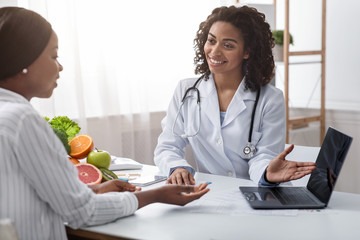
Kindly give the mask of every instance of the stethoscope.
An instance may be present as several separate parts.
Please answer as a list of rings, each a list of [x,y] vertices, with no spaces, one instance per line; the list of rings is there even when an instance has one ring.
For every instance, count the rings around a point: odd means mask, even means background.
[[[252,113],[250,128],[249,132],[248,141],[247,145],[244,147],[243,152],[245,156],[246,159],[250,159],[251,158],[255,155],[256,151],[256,147],[251,143],[252,137],[253,125],[255,114],[256,109],[258,102],[260,94],[260,87],[257,93],[254,107]]]
[[[200,130],[201,124],[201,117],[200,96],[200,92],[198,88],[196,87],[198,83],[200,83],[202,79],[202,77],[200,77],[194,84],[194,85],[186,90],[182,99],[175,118],[172,128],[172,134],[175,136],[183,138],[193,137],[197,136]],[[198,116],[198,128],[195,133],[191,134],[187,134],[185,133],[180,135],[175,133],[174,129],[182,108],[185,102],[190,96],[188,96],[189,92],[192,92],[190,91],[195,91],[197,96]],[[251,142],[252,138],[253,126],[255,115],[255,113],[259,98],[260,94],[260,87],[257,93],[254,107],[252,112],[251,121],[249,132],[248,141],[247,145],[244,147],[243,151],[245,158],[245,159],[249,159],[253,157],[254,156],[256,152],[256,148]]]
[[[175,118],[172,128],[172,134],[175,136],[183,138],[194,137],[199,134],[201,123],[201,117],[200,96],[200,92],[196,86],[202,79],[202,77],[200,77],[194,84],[194,85],[186,90],[182,99]],[[174,129],[175,129],[176,122],[179,116],[181,110],[187,98],[191,97],[189,96],[187,96],[190,91],[195,91],[197,95],[198,116],[198,127],[197,131],[193,134],[183,134],[179,135],[175,133]]]

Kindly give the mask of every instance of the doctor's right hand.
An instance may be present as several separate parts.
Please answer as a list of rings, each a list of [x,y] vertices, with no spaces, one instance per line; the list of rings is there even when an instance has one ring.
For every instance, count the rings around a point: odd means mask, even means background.
[[[313,162],[300,162],[290,161],[285,159],[288,154],[294,149],[294,145],[292,144],[270,162],[266,170],[266,174],[265,179],[269,182],[276,183],[285,182],[293,180],[299,179],[309,174],[316,169],[316,164]]]
[[[166,184],[175,184],[184,185],[182,184],[189,185],[195,185],[195,181],[193,176],[190,172],[183,168],[178,168],[174,170],[169,177],[166,182]]]

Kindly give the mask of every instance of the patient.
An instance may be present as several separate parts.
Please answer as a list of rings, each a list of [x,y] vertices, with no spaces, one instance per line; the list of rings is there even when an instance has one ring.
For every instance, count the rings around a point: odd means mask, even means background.
[[[51,96],[63,67],[57,60],[58,41],[57,36],[48,22],[36,13],[25,9],[14,7],[0,8],[0,150],[1,154],[0,163],[0,218],[9,218],[14,222],[20,239],[66,239],[64,221],[72,228],[106,223],[132,214],[138,209],[149,204],[157,202],[180,205],[184,205],[202,196],[209,191],[205,184],[193,186],[168,185],[146,191],[137,191],[136,187],[126,182],[115,180],[90,188],[78,179],[76,167],[68,160],[66,152],[62,144],[49,125],[34,109],[29,102],[33,97],[47,98]]]

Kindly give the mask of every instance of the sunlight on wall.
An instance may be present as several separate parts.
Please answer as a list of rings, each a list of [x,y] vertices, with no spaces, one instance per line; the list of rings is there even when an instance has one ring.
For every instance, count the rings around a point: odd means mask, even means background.
[[[114,115],[138,112],[159,111],[166,110],[177,83],[180,79],[194,76],[193,60],[194,56],[193,43],[198,26],[211,13],[212,9],[220,5],[220,1],[199,0],[195,1],[188,0],[171,2],[164,0],[148,1],[144,0],[134,1],[125,1],[109,0],[99,1],[79,0],[75,1],[65,0],[63,1],[47,1],[42,6],[27,5],[39,9],[40,15],[44,9],[43,15],[50,21],[59,38],[59,60],[64,67],[61,77],[58,81],[58,87],[55,91],[52,101],[34,99],[33,104],[49,110],[47,115],[60,115],[65,114],[74,118],[78,117],[78,108],[84,109],[87,117],[107,115]],[[84,104],[79,106],[79,99],[83,99]],[[56,108],[56,112],[50,111]]]

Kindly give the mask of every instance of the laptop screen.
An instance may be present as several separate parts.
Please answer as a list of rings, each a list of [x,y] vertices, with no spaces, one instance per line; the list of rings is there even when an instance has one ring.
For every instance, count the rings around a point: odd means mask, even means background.
[[[333,128],[329,127],[323,142],[319,153],[316,162],[316,169],[312,173],[310,177],[308,182],[307,187],[319,200],[326,204],[328,203],[336,181],[341,169],[347,153],[350,147],[352,140],[352,138],[340,132]]]

